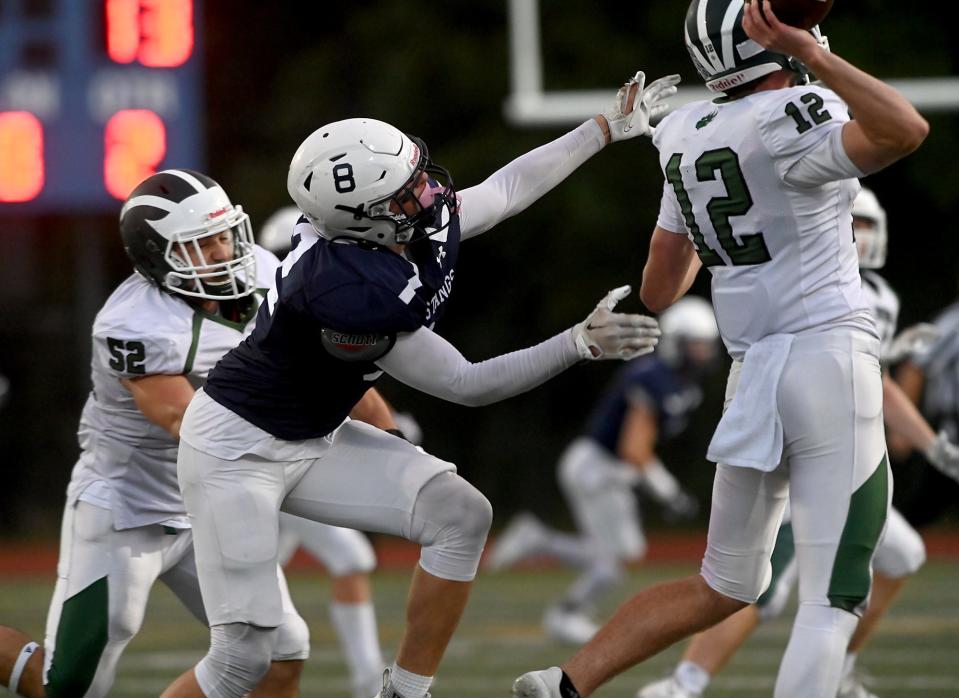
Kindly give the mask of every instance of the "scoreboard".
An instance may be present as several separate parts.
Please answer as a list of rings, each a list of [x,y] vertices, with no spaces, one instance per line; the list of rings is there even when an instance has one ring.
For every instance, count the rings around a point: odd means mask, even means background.
[[[0,0],[0,214],[91,213],[117,210],[117,205],[144,177],[167,166],[204,169],[201,111],[202,65],[200,0]]]

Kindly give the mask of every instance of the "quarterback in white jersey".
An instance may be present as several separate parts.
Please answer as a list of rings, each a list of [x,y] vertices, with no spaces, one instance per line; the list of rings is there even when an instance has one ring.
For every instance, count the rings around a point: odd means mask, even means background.
[[[150,589],[158,579],[165,583],[197,619],[206,624],[194,558],[191,529],[177,483],[176,464],[179,423],[193,389],[202,385],[214,364],[252,330],[256,309],[272,283],[278,261],[270,252],[254,246],[248,217],[210,177],[188,170],[169,170],[152,175],[135,188],[121,210],[120,227],[125,247],[136,269],[110,296],[95,318],[92,335],[92,389],[82,413],[78,434],[81,452],[69,483],[62,527],[57,582],[49,612],[43,653],[32,643],[24,643],[8,680],[11,690],[25,696],[107,696],[110,692],[120,655],[142,624]],[[294,608],[283,580],[284,633],[270,649],[273,668],[257,695],[294,695],[309,646],[308,628]],[[15,635],[2,633],[3,653]],[[39,656],[44,657],[41,683]]]
[[[766,592],[752,605],[693,638],[672,675],[642,688],[636,698],[698,698],[760,623],[778,617],[783,611],[796,579],[796,561],[793,531],[786,515],[772,554],[772,580]],[[859,651],[907,579],[919,569],[925,560],[925,547],[918,533],[894,507],[890,512],[885,531],[877,546],[874,562],[874,579],[869,604],[851,640],[846,654],[838,698],[874,698],[854,670]],[[874,194],[864,187],[853,204],[853,226],[863,282],[863,291],[881,336],[883,363],[898,344],[914,344],[908,339],[916,335],[915,328],[908,328],[894,340],[900,304],[897,294],[876,271],[885,264],[887,245],[886,214]],[[883,375],[884,416],[889,433],[900,433],[910,446],[923,451],[928,459],[940,468],[959,465],[959,448],[934,432],[885,371]]]
[[[706,456],[716,464],[707,548],[699,575],[644,590],[624,605],[592,641],[563,666],[525,674],[514,683],[515,696],[585,697],[618,672],[755,601],[770,583],[770,558],[787,498],[791,501],[800,581],[800,608],[776,683],[775,698],[821,698],[837,694],[845,649],[870,590],[872,554],[885,524],[890,488],[883,427],[878,334],[862,293],[852,229],[851,205],[859,189],[856,178],[887,166],[919,147],[929,126],[902,95],[826,50],[819,32],[796,29],[778,22],[768,1],[692,0],[685,23],[687,49],[709,88],[726,96],[687,105],[662,121],[654,135],[665,179],[660,214],[653,233],[640,296],[649,309],[660,312],[682,297],[703,265],[712,274],[712,294],[720,332],[734,361],[727,387],[727,406]],[[805,86],[808,70],[816,74],[825,87]]]

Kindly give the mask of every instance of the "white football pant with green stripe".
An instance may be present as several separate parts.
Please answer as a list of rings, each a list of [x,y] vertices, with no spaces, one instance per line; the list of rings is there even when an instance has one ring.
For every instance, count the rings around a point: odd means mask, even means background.
[[[800,587],[800,607],[777,683],[775,696],[819,698],[836,693],[846,646],[870,591],[872,554],[884,527],[891,495],[891,483],[885,450],[878,340],[857,329],[838,328],[795,336],[778,388],[777,405],[756,405],[756,410],[778,409],[784,433],[783,461],[773,472],[719,464],[715,476],[707,547],[701,573],[711,587],[722,594],[749,603],[755,602],[771,581],[770,561],[787,498],[791,505]],[[727,387],[727,406],[736,392],[741,364],[733,363]]]

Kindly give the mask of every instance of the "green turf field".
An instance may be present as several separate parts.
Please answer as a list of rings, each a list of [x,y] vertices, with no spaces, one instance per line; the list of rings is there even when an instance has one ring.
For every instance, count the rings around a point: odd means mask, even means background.
[[[448,651],[432,694],[438,698],[457,696],[507,696],[511,680],[525,670],[549,666],[568,656],[570,649],[547,641],[538,630],[542,603],[557,596],[572,576],[550,569],[481,576],[463,622]],[[871,678],[873,690],[883,698],[945,698],[959,693],[959,563],[930,563],[914,578],[859,662]],[[156,588],[142,632],[131,644],[122,662],[114,697],[157,696],[168,681],[201,656],[206,646],[206,634],[161,585]],[[302,688],[304,696],[340,697],[349,695],[345,672],[326,615],[327,582],[324,576],[296,575],[290,579],[294,599],[312,629],[313,654],[307,665]],[[708,694],[717,697],[770,696],[774,674],[787,638],[789,619],[765,625],[716,681]],[[48,580],[0,582],[0,623],[13,625],[40,637],[51,588]],[[408,572],[377,572],[374,583],[383,647],[390,657],[400,637]],[[680,651],[676,648],[632,670],[599,691],[598,696],[632,697],[638,686],[669,671]],[[656,565],[633,572],[628,588],[636,589],[650,582],[693,571],[690,565]]]

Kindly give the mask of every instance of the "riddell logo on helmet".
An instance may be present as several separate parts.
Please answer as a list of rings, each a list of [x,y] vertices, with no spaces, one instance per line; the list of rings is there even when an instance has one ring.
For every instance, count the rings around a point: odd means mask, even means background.
[[[419,160],[420,156],[420,149],[414,142],[412,152],[411,150],[410,166],[415,166]]]
[[[725,90],[726,88],[735,86],[743,82],[743,75],[737,75],[731,77],[718,79],[713,83],[714,89]]]
[[[224,207],[208,214],[207,218],[212,220],[221,216],[225,214],[229,211],[229,207]]]

